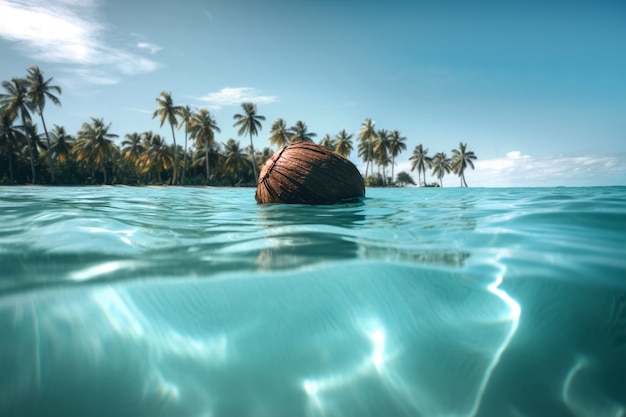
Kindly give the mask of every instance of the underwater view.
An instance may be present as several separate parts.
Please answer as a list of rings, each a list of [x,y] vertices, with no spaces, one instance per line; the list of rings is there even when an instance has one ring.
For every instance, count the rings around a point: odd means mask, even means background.
[[[332,206],[256,205],[253,188],[99,187],[27,187],[0,187],[0,416],[31,416],[421,416],[514,417],[531,416],[614,417],[626,415],[626,187],[552,188],[368,188],[363,202]]]

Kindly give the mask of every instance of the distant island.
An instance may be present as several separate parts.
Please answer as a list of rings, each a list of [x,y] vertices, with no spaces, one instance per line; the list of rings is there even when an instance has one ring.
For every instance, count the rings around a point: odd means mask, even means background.
[[[268,147],[255,151],[253,140],[261,130],[265,117],[258,114],[255,103],[242,103],[242,112],[234,115],[234,127],[239,128],[238,135],[249,139],[249,145],[242,147],[241,142],[230,137],[224,142],[218,142],[215,135],[221,131],[213,115],[205,108],[192,109],[187,105],[175,105],[170,93],[163,91],[157,98],[153,118],[160,128],[166,123],[171,127],[172,144],[166,144],[165,138],[151,131],[126,133],[120,147],[115,141],[120,135],[111,132],[111,124],[96,116],[85,122],[75,135],[67,133],[64,127],[54,123],[49,131],[44,116],[45,103],[60,105],[61,87],[52,84],[53,78],[46,79],[38,66],[31,66],[24,77],[1,82],[4,91],[0,96],[0,185],[38,184],[43,185],[84,185],[107,184],[132,185],[181,185],[256,186],[259,168],[275,151]],[[361,125],[356,139],[358,156],[365,164],[364,180],[367,186],[396,186],[417,185],[408,172],[393,173],[397,157],[407,148],[405,139],[398,130],[377,129],[371,118],[366,118]],[[464,172],[467,167],[474,169],[475,154],[462,141],[449,157],[442,151],[431,157],[421,144],[416,146],[410,158],[412,171],[417,171],[419,186],[443,186],[443,176],[452,173],[459,176],[461,186],[467,187]],[[293,142],[313,142],[317,134],[309,131],[305,122],[299,121],[289,128],[285,119],[279,118],[271,124],[269,142],[278,149]],[[354,135],[343,129],[333,137],[327,133],[317,142],[347,159],[354,149]],[[440,183],[426,184],[427,169]],[[33,119],[34,115],[41,119],[42,133]]]

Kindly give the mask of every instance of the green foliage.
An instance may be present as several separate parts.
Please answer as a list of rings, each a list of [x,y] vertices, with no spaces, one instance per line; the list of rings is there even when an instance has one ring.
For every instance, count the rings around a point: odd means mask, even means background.
[[[258,173],[254,156],[255,152],[253,142],[253,136],[257,136],[262,127],[261,121],[265,121],[265,117],[256,114],[256,104],[248,102],[241,103],[244,111],[244,114],[236,114],[232,117],[235,119],[234,127],[239,127],[238,133],[239,137],[248,133],[250,138],[250,144],[251,154],[250,159],[252,164],[252,168],[255,180],[258,178]]]
[[[377,175],[370,176],[365,178],[365,185],[368,187],[382,187],[385,185],[383,179],[383,177],[379,174],[375,174]]]
[[[414,185],[415,185],[415,182],[411,176],[407,172],[403,171],[397,174],[396,182],[399,186]]]
[[[469,166],[474,169],[473,161],[477,159],[473,151],[466,151],[467,144],[461,142],[458,149],[452,149],[453,156],[451,160],[451,170],[459,176],[461,180],[461,186],[468,186],[464,176],[465,169]]]
[[[349,158],[348,157],[353,149],[353,145],[352,140],[353,135],[347,133],[343,128],[336,136],[334,142],[335,147],[334,151],[345,158]]]
[[[286,146],[289,142],[289,130],[284,119],[280,118],[273,123],[271,127],[269,141],[271,145],[275,145],[279,148]]]
[[[308,127],[305,122],[298,120],[296,124],[289,129],[290,143],[305,142],[313,142],[313,140],[318,134],[308,131]]]

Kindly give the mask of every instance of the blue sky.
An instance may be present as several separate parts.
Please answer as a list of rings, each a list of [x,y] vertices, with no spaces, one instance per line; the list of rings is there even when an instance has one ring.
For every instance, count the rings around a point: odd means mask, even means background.
[[[282,116],[290,126],[300,119],[320,138],[344,129],[356,135],[365,117],[373,118],[377,128],[398,129],[407,139],[407,149],[397,160],[396,172],[409,169],[408,159],[416,145],[423,144],[431,153],[449,152],[463,142],[478,155],[476,169],[465,174],[470,186],[537,186],[626,185],[626,4],[623,0],[569,1],[439,1],[277,0],[259,1],[219,0],[137,1],[105,0],[0,0],[0,81],[23,76],[30,65],[37,65],[62,88],[62,107],[46,106],[47,123],[63,125],[73,135],[93,116],[112,123],[111,132],[121,135],[152,130],[171,140],[169,128],[160,129],[152,114],[160,91],[170,91],[176,104],[209,108],[222,130],[216,140],[238,139],[232,116],[240,112],[242,100],[257,102],[258,112],[267,119],[254,147],[267,147],[271,122]],[[458,186],[457,176],[444,177],[444,186]],[[361,166],[354,151],[350,160]]]

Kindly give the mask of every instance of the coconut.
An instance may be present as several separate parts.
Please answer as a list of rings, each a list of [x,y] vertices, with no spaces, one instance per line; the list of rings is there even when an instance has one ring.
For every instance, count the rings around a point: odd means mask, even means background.
[[[255,195],[256,203],[263,204],[279,203],[294,204],[333,204],[358,200],[365,196],[365,187],[363,178],[355,165],[345,158],[327,148],[309,142],[298,142],[287,146],[276,152],[265,164],[261,170]]]

